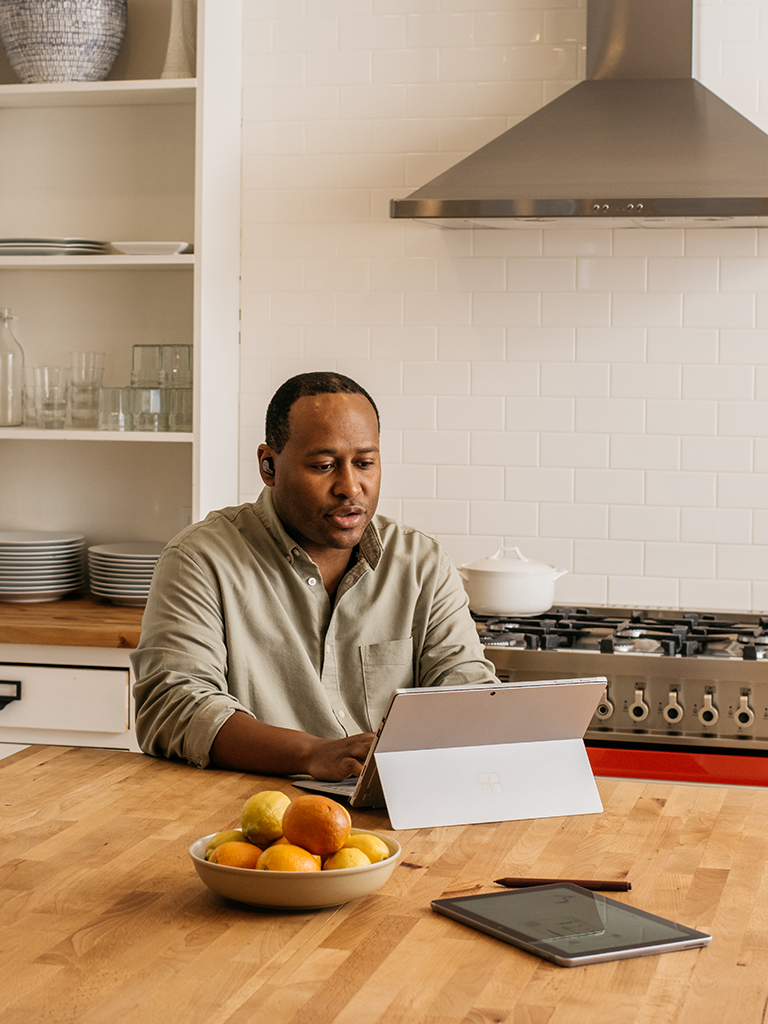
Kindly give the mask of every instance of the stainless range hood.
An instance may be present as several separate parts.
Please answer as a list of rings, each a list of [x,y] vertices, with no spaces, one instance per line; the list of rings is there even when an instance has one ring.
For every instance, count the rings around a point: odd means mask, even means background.
[[[445,226],[530,227],[555,226],[664,227],[768,226],[768,136],[692,77],[692,0],[587,0],[587,79],[407,197],[391,201],[390,217],[427,219]]]

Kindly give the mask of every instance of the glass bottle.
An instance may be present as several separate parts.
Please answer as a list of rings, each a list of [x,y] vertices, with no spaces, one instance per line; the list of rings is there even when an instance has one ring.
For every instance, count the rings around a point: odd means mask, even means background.
[[[22,426],[23,419],[24,353],[12,331],[11,324],[14,318],[9,308],[0,308],[0,426]]]

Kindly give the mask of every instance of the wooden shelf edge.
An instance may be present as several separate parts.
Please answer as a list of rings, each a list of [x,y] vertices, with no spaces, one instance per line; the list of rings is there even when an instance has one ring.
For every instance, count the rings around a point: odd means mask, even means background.
[[[196,79],[148,79],[118,81],[37,83],[31,84],[13,83],[0,85],[0,107],[30,107],[96,105],[194,103],[196,94]]]
[[[31,441],[41,440],[50,441],[130,442],[151,443],[193,443],[193,433],[163,431],[159,432],[141,431],[126,431],[74,430],[69,428],[48,430],[40,428],[21,426],[23,427],[0,427],[0,439]]]

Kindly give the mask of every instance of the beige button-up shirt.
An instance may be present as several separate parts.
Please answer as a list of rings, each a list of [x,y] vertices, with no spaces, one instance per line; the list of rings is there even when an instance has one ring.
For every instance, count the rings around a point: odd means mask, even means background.
[[[256,503],[219,510],[183,531],[165,547],[154,574],[138,649],[130,655],[135,672],[136,726],[139,743],[147,753],[181,759],[205,768],[214,738],[226,719],[237,710],[246,711],[264,722],[329,738],[376,730],[393,688],[495,681],[493,666],[484,657],[459,575],[438,543],[424,534],[377,515],[361,538],[357,559],[340,582],[333,608],[316,564],[284,531],[266,487]]]

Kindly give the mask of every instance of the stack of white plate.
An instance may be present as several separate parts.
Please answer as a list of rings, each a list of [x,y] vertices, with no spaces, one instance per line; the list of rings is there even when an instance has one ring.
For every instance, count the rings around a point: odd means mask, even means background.
[[[105,255],[110,253],[110,246],[108,242],[76,238],[0,238],[0,256],[38,256]]]
[[[0,602],[40,602],[56,600],[81,588],[84,584],[83,557],[84,536],[77,534],[49,531],[0,531]]]
[[[89,547],[88,551],[90,588],[93,594],[109,599],[114,604],[124,606],[142,606],[146,604],[154,568],[165,543],[151,542],[125,542],[105,544]]]

